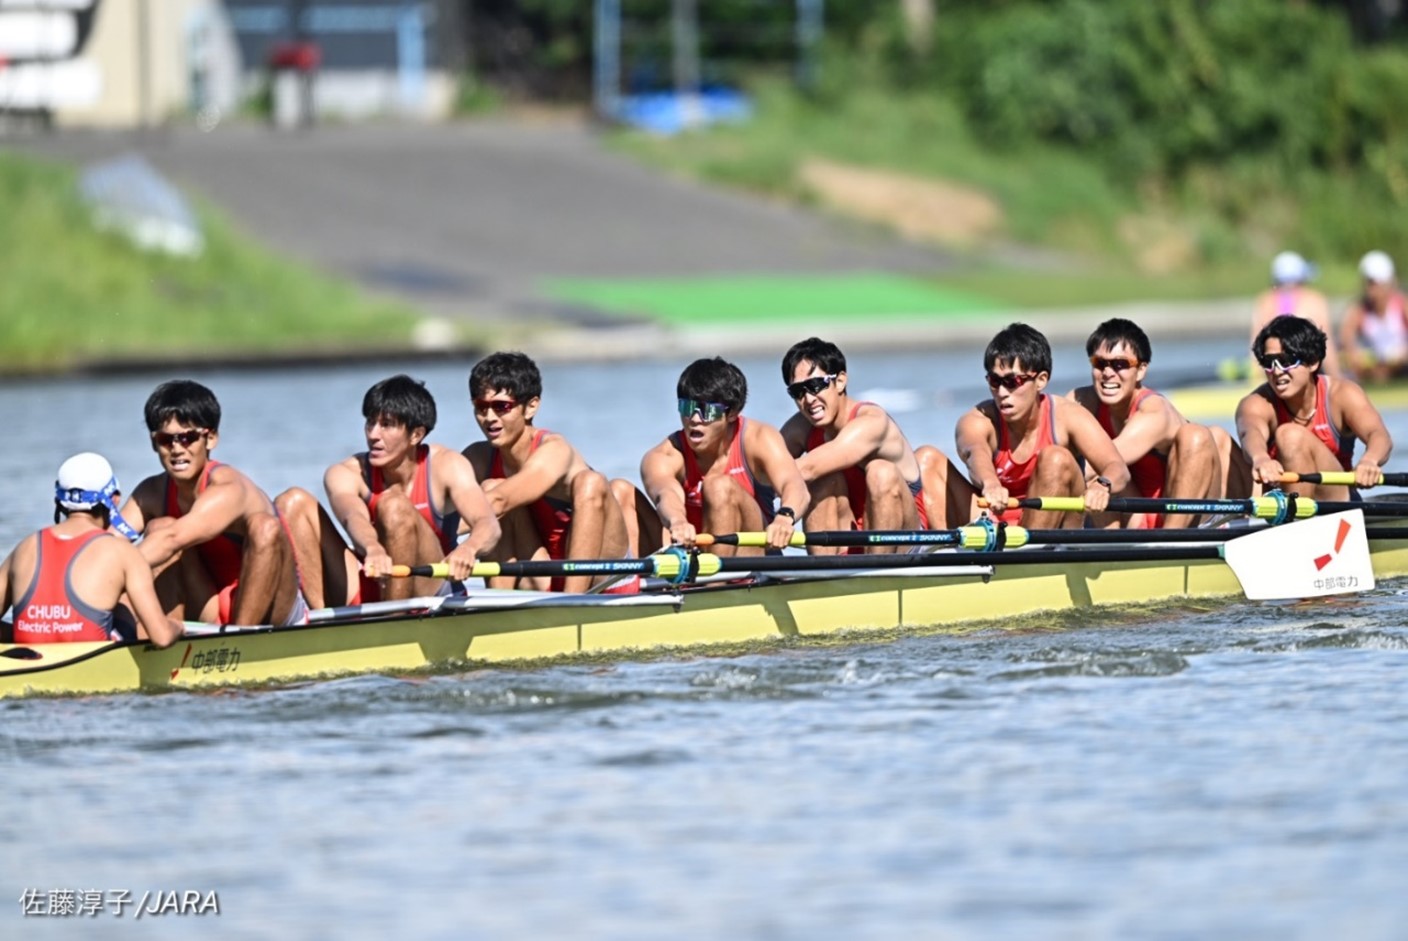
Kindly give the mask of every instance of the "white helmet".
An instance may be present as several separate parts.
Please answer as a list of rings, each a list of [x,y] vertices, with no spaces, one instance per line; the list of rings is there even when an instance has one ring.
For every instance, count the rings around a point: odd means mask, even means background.
[[[1381,284],[1393,281],[1395,277],[1395,267],[1393,261],[1385,252],[1376,250],[1364,255],[1360,262],[1359,269],[1362,277],[1366,280]]]
[[[1304,283],[1313,279],[1317,272],[1316,267],[1305,260],[1300,254],[1290,251],[1283,251],[1274,257],[1271,268],[1273,283],[1277,285]]]
[[[111,503],[112,495],[118,491],[119,487],[110,463],[103,456],[93,452],[82,452],[67,459],[59,468],[56,484],[56,502],[66,509],[78,511],[90,510],[106,503]]]

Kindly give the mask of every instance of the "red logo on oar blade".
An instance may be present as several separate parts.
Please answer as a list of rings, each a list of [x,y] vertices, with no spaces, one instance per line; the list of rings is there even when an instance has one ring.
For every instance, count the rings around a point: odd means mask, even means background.
[[[1319,556],[1314,560],[1317,571],[1321,570],[1331,562],[1335,555],[1339,553],[1349,533],[1351,526],[1346,520],[1340,519],[1334,549],[1331,553]]]

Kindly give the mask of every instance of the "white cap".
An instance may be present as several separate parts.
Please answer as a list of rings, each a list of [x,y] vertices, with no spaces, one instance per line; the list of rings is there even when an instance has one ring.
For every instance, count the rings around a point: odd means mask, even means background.
[[[1305,260],[1300,254],[1290,251],[1283,251],[1274,257],[1271,268],[1273,284],[1293,284],[1306,282],[1312,280],[1317,273],[1316,267]]]
[[[1387,283],[1393,281],[1395,276],[1395,267],[1391,258],[1382,251],[1374,250],[1364,255],[1360,262],[1359,269],[1363,279],[1377,283]]]
[[[68,458],[59,468],[56,484],[56,501],[65,508],[71,510],[90,510],[111,499],[111,495],[118,490],[118,484],[110,464],[103,456],[93,452],[83,452]]]

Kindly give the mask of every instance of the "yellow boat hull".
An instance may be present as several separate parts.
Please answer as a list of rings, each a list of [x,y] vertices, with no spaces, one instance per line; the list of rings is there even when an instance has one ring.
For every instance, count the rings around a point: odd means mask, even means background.
[[[1166,390],[1164,394],[1185,418],[1197,422],[1233,422],[1238,403],[1255,388],[1257,384],[1237,382],[1222,382]],[[1383,385],[1366,386],[1366,391],[1374,405],[1381,411],[1394,411],[1408,409],[1408,382],[1395,382]]]
[[[1081,563],[1075,550],[1068,563],[875,573],[777,580],[745,585],[717,585],[669,595],[620,597],[481,592],[436,612],[280,629],[262,628],[187,636],[165,650],[142,643],[0,645],[0,697],[131,692],[268,684],[362,673],[396,673],[459,665],[533,661],[578,655],[627,654],[632,651],[756,642],[791,637],[819,637],[844,631],[952,628],[1046,611],[1069,611],[1104,606],[1240,595],[1240,585],[1223,561]],[[1377,577],[1408,575],[1408,543],[1370,541]]]

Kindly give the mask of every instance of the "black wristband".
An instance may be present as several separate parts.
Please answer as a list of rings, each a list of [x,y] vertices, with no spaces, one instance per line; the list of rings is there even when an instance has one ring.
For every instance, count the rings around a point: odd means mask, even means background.
[[[1112,482],[1107,478],[1103,476],[1097,476],[1093,481],[1103,486],[1108,490],[1112,492]]]
[[[796,512],[790,507],[783,505],[778,508],[775,513],[776,516],[785,516],[794,521],[796,520]]]

